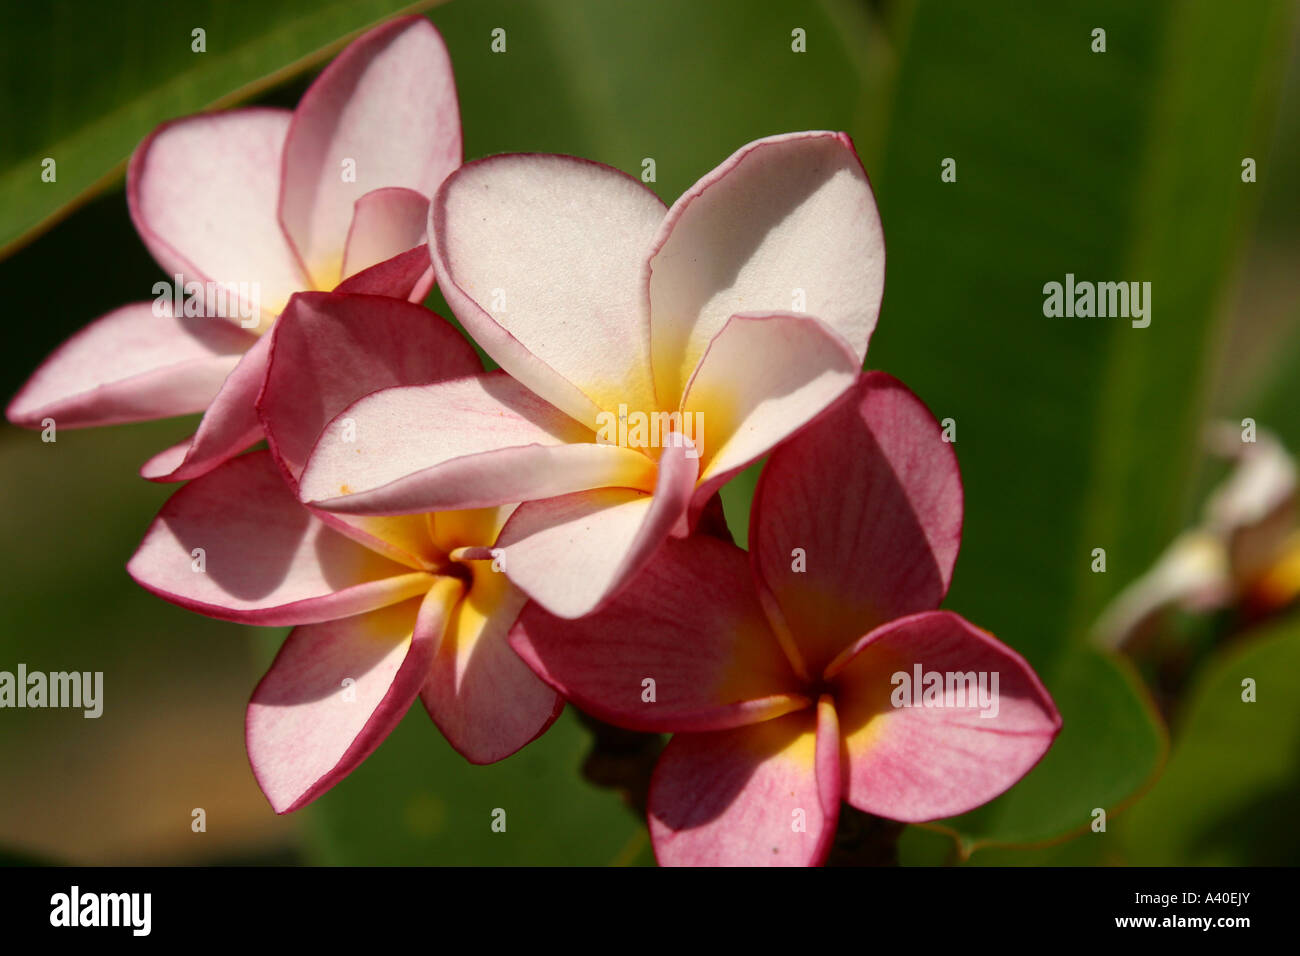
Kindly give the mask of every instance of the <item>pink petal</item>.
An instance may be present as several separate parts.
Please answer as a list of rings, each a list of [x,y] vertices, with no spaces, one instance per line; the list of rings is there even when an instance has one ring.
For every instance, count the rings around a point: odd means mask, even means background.
[[[330,293],[300,293],[275,323],[267,376],[256,406],[272,450],[293,488],[313,445],[326,425],[357,398],[392,385],[430,382],[482,371],[477,355],[465,339],[449,323],[427,310],[399,300],[377,296]],[[415,569],[444,559],[433,547],[425,515],[377,518],[344,516],[319,512],[317,516],[339,531]]]
[[[653,363],[659,397],[678,395],[708,344],[731,315],[740,312],[781,312],[797,309],[819,317],[848,341],[860,364],[880,309],[884,279],[884,238],[872,191],[849,138],[843,133],[809,132],[774,136],[746,145],[698,182],[671,207],[656,236],[648,261]]]
[[[535,604],[527,606],[511,635],[511,644],[533,671],[584,711],[623,728],[652,732],[721,730],[765,720],[810,705],[766,621],[754,593],[745,552],[731,544],[699,535],[686,539],[668,540],[628,589],[596,613],[574,621],[554,617]]]
[[[434,278],[427,245],[422,244],[416,247],[378,264],[370,267],[346,279],[335,288],[334,292],[383,295],[421,304],[432,289]]]
[[[426,230],[429,212],[429,198],[418,192],[397,186],[372,190],[356,201],[354,214],[349,230],[344,254],[342,272],[344,279],[426,243]]]
[[[175,604],[224,620],[271,625],[311,623],[364,612],[406,599],[427,589],[432,578],[382,557],[327,527],[296,501],[268,452],[256,452],[234,459],[177,491],[163,506],[126,568],[144,588]],[[203,571],[196,570],[196,549],[202,549]]]
[[[604,486],[653,487],[655,464],[637,450],[595,443],[596,435],[545,402],[501,371],[425,386],[388,389],[363,398],[340,415],[355,422],[356,442],[344,443],[333,424],[322,435],[302,476],[300,493],[304,501],[341,513],[391,514],[476,508]]]
[[[943,441],[940,426],[922,402],[893,377],[875,371],[862,377],[851,394],[822,418],[774,452],[759,479],[751,515],[751,556],[759,583],[774,600],[777,616],[784,619],[812,675],[820,671],[836,654],[875,626],[904,614],[936,608],[947,592],[960,544],[963,490],[952,444]]]
[[[304,95],[295,112],[285,144],[280,220],[319,289],[333,288],[340,280],[345,243],[357,201],[372,190],[397,186],[431,197],[443,180],[462,160],[461,127],[452,67],[443,40],[427,18],[412,16],[385,23],[352,42],[321,74]],[[354,161],[354,181],[345,181],[345,161]]]
[[[59,427],[69,428],[122,423],[194,413],[206,408],[242,355],[257,339],[229,322],[214,318],[181,318],[154,315],[154,303],[136,303],[118,309],[98,319],[59,347],[37,370],[7,407],[7,418],[16,425],[40,428],[43,418],[54,418]]]
[[[1019,654],[953,613],[933,610],[893,621],[871,632],[843,654],[826,672],[835,689],[847,760],[847,801],[860,810],[900,821],[919,822],[963,813],[994,799],[1023,777],[1047,751],[1061,726],[1060,714],[1036,674]],[[926,674],[985,676],[989,707],[981,708],[979,699],[962,707],[963,690],[943,698],[945,706],[893,706],[914,701],[897,675],[913,676],[916,665]],[[991,681],[997,674],[996,694]]]
[[[467,331],[507,372],[574,418],[594,428],[598,410],[616,411],[620,403],[647,413],[656,409],[649,368],[647,306],[640,274],[650,242],[664,214],[663,204],[640,182],[610,167],[566,156],[515,154],[496,156],[468,164],[451,176],[435,197],[431,213],[432,255],[440,289]],[[675,403],[677,394],[660,398]]]
[[[468,592],[456,606],[439,643],[428,679],[420,695],[431,717],[453,747],[472,763],[487,764],[506,758],[542,734],[561,713],[565,701],[533,674],[510,646],[506,638],[527,598],[499,571],[493,571],[491,561],[471,561],[473,580]]]
[[[253,108],[183,118],[160,126],[136,148],[128,168],[127,197],[133,222],[149,250],[169,276],[180,273],[187,280],[228,284],[256,283],[261,316],[275,316],[292,293],[309,284],[283,234],[276,215],[280,178],[281,153],[291,116],[284,110]]]
[[[256,781],[277,813],[287,813],[311,802],[356,768],[394,729],[414,701],[428,668],[451,601],[460,583],[444,579],[447,584],[429,591],[428,596],[353,617],[295,628],[253,694],[246,715],[246,745]]]
[[[150,459],[141,469],[142,476],[150,480],[164,482],[182,481],[200,476],[248,448],[262,438],[264,432],[256,414],[255,401],[264,381],[271,341],[271,336],[263,335],[251,346],[228,376],[206,410],[197,430],[188,444],[182,443]]]
[[[616,594],[643,568],[671,532],[682,530],[698,472],[698,460],[689,456],[689,443],[665,446],[660,457],[656,487],[652,494],[624,488],[609,487],[520,504],[506,524],[496,545],[504,552],[505,572],[529,597],[557,616],[573,619],[591,613]]]
[[[193,435],[150,457],[141,467],[140,472],[142,476],[147,477],[154,475],[165,477],[178,469],[184,462],[194,440]]]
[[[324,427],[355,401],[371,393],[391,386],[425,384],[482,372],[478,356],[460,333],[439,316],[421,307],[390,297],[333,293],[303,293],[295,296],[273,327],[265,382],[256,404],[270,447],[291,478],[296,481]]]
[[[655,768],[649,795],[649,827],[656,858],[664,866],[805,866],[823,863],[833,841],[839,813],[840,771],[834,708],[824,700],[815,711],[810,709],[751,726],[711,733],[674,735]]]
[[[858,378],[860,363],[841,338],[814,317],[788,314],[737,315],[731,317],[709,344],[682,397],[682,410],[695,416],[703,436],[701,487],[696,497],[702,504],[730,477],[792,435],[833,403]]]

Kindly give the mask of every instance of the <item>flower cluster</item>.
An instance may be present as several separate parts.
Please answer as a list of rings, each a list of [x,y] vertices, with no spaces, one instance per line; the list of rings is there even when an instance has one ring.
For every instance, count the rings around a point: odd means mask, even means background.
[[[1008,789],[1041,759],[1061,726],[1053,701],[1022,657],[940,605],[957,561],[964,504],[956,457],[927,408],[895,378],[861,371],[884,291],[884,239],[872,189],[846,134],[800,131],[746,144],[668,207],[638,180],[600,164],[560,155],[501,154],[462,165],[460,113],[446,47],[427,19],[408,16],[356,39],[315,81],[295,110],[245,109],[165,123],[139,146],[128,167],[127,200],[140,235],[175,289],[103,316],[51,355],[8,407],[17,425],[92,426],[203,412],[196,435],[143,465],[145,478],[186,483],[164,504],[127,568],[137,582],[162,598],[214,618],[294,628],[247,706],[247,749],[258,784],[277,813],[309,803],[360,764],[419,698],[448,742],[474,764],[504,759],[546,731],[566,703],[630,730],[673,733],[650,786],[648,825],[662,864],[819,864],[829,851],[842,803],[897,821],[926,821],[967,811]],[[718,489],[766,455],[745,553],[726,534]],[[421,305],[435,280],[457,320],[500,369],[488,372],[459,330]]]

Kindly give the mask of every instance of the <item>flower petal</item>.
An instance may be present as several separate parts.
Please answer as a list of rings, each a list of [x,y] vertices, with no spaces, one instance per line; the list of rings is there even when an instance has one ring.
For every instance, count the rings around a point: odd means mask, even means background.
[[[839,336],[815,318],[793,314],[739,315],[732,316],[709,344],[682,397],[682,410],[696,416],[697,431],[703,433],[701,488],[696,496],[702,504],[731,476],[798,431],[835,401],[857,379],[861,364]]]
[[[872,190],[849,138],[844,133],[806,132],[769,137],[746,145],[687,191],[670,209],[655,239],[648,264],[653,363],[659,396],[678,396],[708,344],[731,315],[740,312],[773,312],[794,309],[818,316],[849,342],[860,364],[877,319],[883,292],[885,260],[884,238]]]
[[[655,464],[637,450],[596,443],[594,434],[542,400],[501,371],[425,386],[387,389],[361,399],[340,415],[355,422],[355,442],[343,443],[333,424],[322,435],[301,478],[301,497],[314,505],[342,513],[390,514],[475,508],[557,495],[600,486],[653,487]]]
[[[192,435],[150,457],[141,467],[140,472],[142,476],[147,477],[153,475],[166,476],[178,469],[184,462],[194,440]]]
[[[438,381],[482,371],[477,355],[461,334],[433,312],[400,300],[379,296],[332,293],[302,293],[295,296],[275,324],[265,383],[256,405],[271,449],[293,489],[311,450],[325,426],[356,399],[385,387]],[[318,512],[317,516],[341,532],[409,566],[421,568],[444,559],[432,545],[426,516],[369,517],[347,516]]]
[[[458,581],[446,579],[426,596],[354,617],[294,628],[252,697],[246,714],[246,744],[255,779],[277,813],[291,812],[314,800],[358,766],[398,724],[419,692],[450,604],[459,588]]]
[[[326,526],[296,500],[267,451],[238,457],[176,491],[163,506],[126,568],[140,585],[171,602],[206,615],[232,621],[270,625],[310,623],[355,614],[402,601],[427,589],[432,579],[374,553]]]
[[[413,16],[397,19],[373,29],[351,43],[316,79],[295,110],[284,148],[283,186],[279,208],[280,219],[318,289],[331,289],[339,283],[346,240],[357,200],[377,188],[402,186],[430,198],[444,179],[462,160],[461,126],[451,63],[441,36],[425,17]]]
[[[117,309],[96,320],[59,347],[37,370],[7,407],[6,416],[16,425],[35,428],[47,417],[55,419],[59,427],[68,428],[125,423],[204,411],[244,352],[257,341],[254,336],[233,324],[212,318],[178,318],[153,314],[154,303],[137,303]]]
[[[506,637],[527,600],[490,561],[469,562],[473,580],[468,591],[455,608],[439,643],[428,679],[420,694],[429,715],[453,747],[473,764],[487,764],[506,758],[542,734],[562,712],[564,700],[538,678],[511,648]]]
[[[434,278],[427,245],[423,244],[370,267],[346,279],[335,288],[334,292],[382,295],[406,300],[418,304],[425,300],[433,286]]]
[[[813,676],[844,648],[881,623],[912,612],[936,608],[946,594],[960,544],[963,490],[952,444],[943,441],[940,426],[922,402],[893,377],[875,371],[862,376],[854,390],[823,417],[773,453],[759,479],[751,515],[751,560],[778,633],[786,628]]]
[[[227,284],[257,283],[257,306],[263,318],[277,314],[292,293],[309,285],[280,227],[276,214],[280,181],[281,152],[292,114],[280,109],[251,108],[182,118],[160,126],[134,151],[127,173],[127,197],[132,220],[152,255],[169,274],[182,274],[186,280]]]
[[[649,793],[649,829],[658,863],[668,866],[805,866],[823,863],[833,840],[839,814],[840,780],[834,708],[824,702],[815,711],[811,708],[751,726],[718,732],[674,735],[656,766]]]
[[[1061,726],[1060,714],[1036,674],[1020,655],[954,613],[933,610],[903,618],[879,627],[845,652],[826,672],[834,687],[847,759],[845,799],[860,810],[899,821],[918,822],[961,814],[994,799],[1023,777],[1047,751]],[[918,705],[931,672],[944,682],[943,706]],[[912,683],[918,668],[923,676],[921,688]],[[982,677],[986,694],[982,701],[976,689]],[[971,682],[969,692],[954,679]]]
[[[273,328],[266,377],[256,404],[271,449],[292,479],[297,479],[324,427],[356,400],[378,390],[394,386],[424,384],[481,373],[481,365],[472,347],[453,326],[429,310],[400,300],[378,296],[331,293],[303,293],[295,296]]]
[[[526,608],[511,634],[511,644],[532,670],[585,712],[620,727],[647,732],[706,731],[726,729],[763,720],[809,706],[811,702],[799,693],[799,684],[766,621],[754,593],[745,552],[731,544],[700,536],[666,541],[635,582],[600,611],[575,621],[554,617],[534,603]]]
[[[505,572],[529,597],[557,616],[573,619],[591,613],[617,593],[643,568],[671,532],[682,530],[698,472],[698,460],[690,456],[689,442],[670,445],[662,450],[654,494],[622,488],[602,488],[521,504],[505,525],[496,547],[504,552]]]
[[[348,232],[343,261],[342,274],[345,279],[425,243],[430,201],[426,196],[413,190],[397,187],[387,187],[370,191],[356,201],[354,215]]]
[[[1104,608],[1092,625],[1091,639],[1101,646],[1116,650],[1145,633],[1160,614],[1173,606],[1203,611],[1221,608],[1231,603],[1235,594],[1231,563],[1225,542],[1217,535],[1202,528],[1194,528],[1179,534],[1147,571],[1127,584]]]
[[[576,419],[594,428],[598,410],[616,410],[620,403],[648,412],[656,409],[649,368],[647,308],[641,273],[649,243],[664,215],[664,204],[638,181],[609,167],[567,156],[516,154],[491,157],[466,165],[449,177],[434,199],[431,214],[432,256],[440,287],[450,307],[476,341],[510,374]]]
[[[254,403],[264,382],[271,341],[270,336],[263,335],[251,346],[225,380],[205,412],[196,432],[188,444],[182,443],[152,458],[141,467],[141,475],[147,479],[162,482],[176,482],[198,477],[253,445],[264,436]]]

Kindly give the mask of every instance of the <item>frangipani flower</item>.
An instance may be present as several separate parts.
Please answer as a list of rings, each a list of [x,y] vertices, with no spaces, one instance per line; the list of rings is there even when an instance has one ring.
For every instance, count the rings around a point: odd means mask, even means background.
[[[630,579],[668,536],[689,532],[720,485],[816,416],[855,381],[878,315],[884,280],[884,238],[870,185],[847,135],[810,131],[773,137],[746,145],[684,194],[669,210],[638,181],[600,164],[556,155],[501,155],[468,164],[446,179],[431,207],[432,256],[440,287],[463,326],[513,378],[458,381],[370,395],[346,411],[364,435],[351,447],[325,434],[303,475],[302,499],[343,514],[394,514],[522,501],[500,536],[508,574],[529,596],[560,616],[577,617],[596,609]]]
[[[174,282],[155,285],[155,301],[129,304],[97,320],[52,354],[11,402],[6,415],[14,424],[39,428],[48,417],[64,428],[114,424],[206,412],[196,434],[144,464],[144,477],[162,481],[191,479],[256,442],[263,434],[253,407],[265,372],[268,340],[263,334],[295,291],[317,289],[376,293],[422,301],[432,286],[425,236],[429,198],[462,158],[461,129],[451,65],[441,38],[427,19],[411,16],[382,25],[355,40],[322,72],[294,111],[255,108],[186,117],[160,126],[136,149],[127,171],[127,196],[132,219],[148,249]]]
[[[303,457],[322,425],[358,396],[389,384],[437,381],[482,371],[476,355],[457,330],[421,307],[387,297],[307,293],[295,296],[271,332],[267,378],[258,405],[271,449],[234,457],[186,485],[167,501],[127,568],[142,586],[172,602],[210,616],[255,625],[296,625],[250,701],[246,725],[248,754],[258,782],[277,813],[293,810],[316,798],[359,764],[397,724],[418,695],[450,743],[472,762],[486,763],[506,757],[543,732],[558,715],[563,701],[531,673],[507,644],[507,634],[526,598],[494,567],[490,549],[511,506],[396,518],[348,519],[316,514],[299,502],[293,488]]]
[[[1201,614],[1238,604],[1252,616],[1278,610],[1300,597],[1300,527],[1297,523],[1297,461],[1274,434],[1262,429],[1246,442],[1238,425],[1219,421],[1208,431],[1208,445],[1215,456],[1235,462],[1233,470],[1205,501],[1199,523],[1178,535],[1150,568],[1117,595],[1098,618],[1092,634],[1096,643],[1111,649],[1125,648],[1146,632],[1162,612],[1174,607]]]
[[[632,730],[675,733],[655,768],[649,794],[649,826],[656,854],[662,864],[818,864],[826,858],[835,832],[841,798],[862,811],[901,821],[925,821],[965,812],[999,795],[1031,769],[1049,747],[1061,724],[1053,702],[1028,664],[1014,651],[952,612],[934,610],[947,592],[961,539],[962,491],[955,455],[926,407],[899,382],[882,373],[871,373],[835,408],[773,453],[760,478],[751,516],[750,555],[724,541],[703,535],[668,542],[637,580],[604,609],[580,621],[562,621],[529,604],[511,635],[511,644],[541,677],[587,713]]]

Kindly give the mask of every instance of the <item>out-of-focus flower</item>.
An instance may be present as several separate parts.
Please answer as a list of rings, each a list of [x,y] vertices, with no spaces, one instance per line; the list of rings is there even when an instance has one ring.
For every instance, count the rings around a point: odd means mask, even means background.
[[[1199,614],[1237,605],[1254,617],[1285,607],[1300,595],[1300,527],[1296,522],[1297,480],[1295,461],[1273,434],[1260,429],[1251,441],[1242,441],[1242,429],[1230,423],[1218,423],[1206,434],[1211,452],[1235,463],[1232,472],[1206,499],[1199,524],[1179,535],[1146,573],[1126,587],[1105,609],[1093,629],[1094,641],[1103,646],[1116,649],[1129,646],[1165,612],[1172,607]]]
[[[355,448],[326,437],[313,454],[301,484],[304,500],[343,514],[392,514],[523,501],[502,532],[507,574],[533,599],[564,618],[586,615],[619,591],[668,537],[688,533],[722,483],[813,419],[855,381],[877,318],[884,282],[884,240],[872,191],[851,143],[843,133],[807,132],[772,137],[746,145],[686,192],[669,210],[639,182],[608,167],[562,155],[502,155],[467,164],[447,179],[431,206],[432,257],[441,290],[468,332],[512,377],[386,391],[366,398],[345,413],[360,423],[375,423]]]
[[[186,485],[167,501],[127,568],[141,585],[173,603],[213,617],[251,624],[295,626],[248,706],[247,748],[256,778],[277,813],[294,810],[317,797],[358,765],[393,729],[418,695],[450,743],[472,762],[486,763],[506,757],[546,730],[563,706],[557,695],[530,672],[506,642],[509,629],[526,599],[495,567],[491,547],[512,507],[387,518],[343,518],[315,513],[300,503],[293,489],[305,454],[323,425],[359,395],[396,383],[439,381],[482,371],[470,345],[447,323],[421,307],[379,296],[311,293],[294,296],[269,337],[269,367],[258,405],[271,448],[233,458]]]
[[[578,621],[562,621],[529,604],[511,635],[511,644],[542,678],[584,710],[603,720],[633,730],[675,733],[657,764],[649,792],[650,831],[658,860],[666,864],[816,864],[824,861],[835,833],[841,799],[862,811],[900,821],[924,821],[965,812],[999,795],[1028,772],[1047,750],[1060,728],[1060,715],[1033,670],[1017,653],[952,612],[934,610],[948,590],[960,542],[963,503],[956,457],[927,408],[897,380],[872,372],[834,409],[773,453],[760,479],[751,517],[750,554],[710,536],[669,541],[633,584],[600,612]]]
[[[141,471],[148,478],[165,481],[196,477],[263,437],[253,405],[265,374],[268,339],[263,335],[295,291],[316,289],[374,293],[422,301],[433,283],[425,236],[429,198],[462,158],[459,112],[451,65],[441,38],[426,18],[408,17],[379,26],[354,41],[319,75],[294,111],[254,108],[185,117],[162,125],[139,145],[127,170],[127,198],[138,233],[170,279],[154,286],[155,301],[127,305],[97,320],[54,352],[10,403],[6,415],[14,424],[38,428],[46,418],[65,428],[112,424],[206,412],[195,436],[152,458]]]

